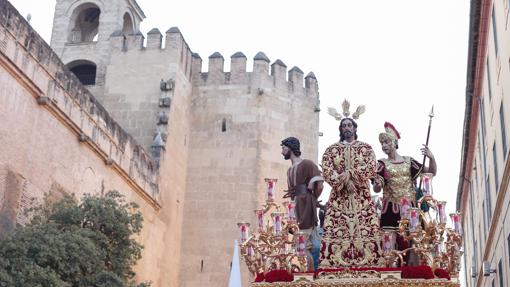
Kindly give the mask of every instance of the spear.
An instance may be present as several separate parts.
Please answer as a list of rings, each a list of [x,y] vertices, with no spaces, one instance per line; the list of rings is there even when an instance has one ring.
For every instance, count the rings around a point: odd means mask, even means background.
[[[434,116],[434,107],[433,105],[429,114],[429,122],[427,134],[426,143],[425,145],[428,146],[429,142],[430,134],[431,129],[432,119]],[[424,168],[426,159],[426,155],[424,155],[423,158],[422,165],[422,169]],[[419,189],[421,189],[422,185],[422,180],[420,180]]]

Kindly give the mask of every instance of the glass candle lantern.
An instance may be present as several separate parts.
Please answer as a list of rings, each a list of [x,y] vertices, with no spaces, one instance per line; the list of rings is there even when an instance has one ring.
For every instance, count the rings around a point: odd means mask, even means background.
[[[458,234],[462,234],[461,216],[460,213],[456,212],[451,214],[450,215],[452,222],[454,231]]]
[[[393,249],[394,251],[396,240],[396,235],[394,231],[385,230],[384,232],[383,230],[382,241],[382,247],[384,252],[391,252]]]
[[[287,201],[283,203],[285,207],[287,212],[287,216],[289,223],[292,223],[296,221],[295,208],[295,202],[293,201]]]
[[[416,231],[419,229],[420,225],[420,221],[419,217],[420,213],[420,210],[421,209],[412,207],[413,208],[409,208],[409,231],[412,232]]]
[[[260,209],[259,210],[255,210],[255,212],[257,219],[257,226],[258,232],[264,232],[264,211]]]
[[[282,235],[283,227],[282,218],[283,220],[283,213],[279,212],[274,212],[276,213],[272,213],[271,215],[273,222],[273,234],[276,236],[280,236]]]
[[[433,193],[432,182],[433,174],[431,173],[424,173],[421,175],[422,183],[422,188],[424,196],[431,196]]]
[[[277,179],[264,178],[267,186],[266,200],[269,202],[275,201],[276,193],[275,185],[277,181]]]
[[[306,244],[306,237],[305,233],[301,232],[299,232],[297,233],[296,246],[296,252],[298,256],[305,256]]]
[[[438,201],[437,204],[437,212],[438,222],[441,224],[446,224],[447,219],[445,205],[446,205],[446,201]]]
[[[406,197],[402,197],[400,200],[400,217],[403,219],[409,219],[409,208],[411,208],[411,201]]]
[[[240,242],[243,243],[247,240],[249,235],[249,231],[250,223],[238,223],[238,226],[240,230]]]

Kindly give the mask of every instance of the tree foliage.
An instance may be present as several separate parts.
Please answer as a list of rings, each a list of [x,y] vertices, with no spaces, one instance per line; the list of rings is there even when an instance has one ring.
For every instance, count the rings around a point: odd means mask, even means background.
[[[31,211],[33,218],[29,225],[17,228],[0,237],[0,286],[16,287],[20,286],[47,287],[117,287],[150,286],[145,283],[136,285],[131,281],[135,275],[132,268],[141,255],[142,246],[132,238],[142,230],[142,216],[135,203],[126,203],[122,195],[114,190],[97,196],[86,195],[80,203],[72,197],[66,196],[55,204],[48,201]]]

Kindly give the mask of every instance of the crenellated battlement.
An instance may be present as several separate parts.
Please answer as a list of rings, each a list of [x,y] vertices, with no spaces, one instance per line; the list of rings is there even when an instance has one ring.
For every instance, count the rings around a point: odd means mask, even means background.
[[[133,34],[125,34],[121,31],[116,31],[111,34],[108,40],[110,48],[108,52],[110,55],[121,55],[135,57],[143,57],[147,54],[151,61],[155,57],[159,57],[161,61],[170,64],[178,64],[181,68],[188,79],[192,77],[192,52],[179,29],[176,27],[172,27],[163,34],[158,28],[153,28],[147,33],[146,37],[139,31]]]
[[[225,57],[219,52],[215,52],[208,57],[207,72],[203,68],[203,61],[200,55],[192,52],[180,31],[177,27],[172,27],[162,34],[158,28],[154,28],[149,31],[146,38],[141,32],[126,35],[119,31],[112,33],[109,39],[113,52],[118,51],[126,52],[159,50],[178,54],[180,58],[180,64],[190,72],[193,84],[198,85],[223,84],[246,85],[253,85],[267,88],[286,89],[293,93],[301,93],[318,97],[318,87],[317,80],[313,72],[309,72],[306,77],[301,69],[296,66],[287,71],[287,65],[279,58],[272,63],[267,55],[263,52],[259,52],[254,56],[251,72],[248,71],[246,55],[239,51],[230,56],[230,71],[225,70]],[[186,64],[187,59],[191,59],[190,67]]]
[[[162,43],[163,45],[162,39],[163,41],[163,36],[158,28],[152,28],[147,34],[147,43],[146,47],[149,49],[154,48],[162,48]]]
[[[288,165],[281,157],[281,139],[292,135],[300,139],[303,157],[316,160],[318,154],[319,100],[318,84],[314,73],[302,70],[294,65],[261,52],[246,54],[239,52],[229,55],[216,52],[201,58],[198,52],[194,54],[177,26],[166,30],[155,28],[146,33],[139,32],[140,24],[145,16],[134,0],[89,1],[85,0],[56,0],[51,50],[5,0],[0,0],[0,64],[7,72],[5,77],[0,77],[1,118],[13,127],[13,138],[0,137],[0,142],[16,150],[10,162],[30,162],[28,167],[34,176],[66,183],[70,191],[83,186],[77,193],[112,188],[130,195],[129,199],[140,203],[146,219],[142,236],[138,238],[145,247],[142,259],[137,266],[137,282],[151,281],[158,286],[202,286],[204,281],[213,286],[224,286],[223,277],[232,259],[226,251],[237,236],[235,228],[238,218],[249,218],[263,199],[264,182],[261,178],[279,178],[278,185],[283,189]],[[208,242],[207,251],[201,250],[204,237]],[[28,153],[24,150],[34,147],[38,150]],[[219,233],[217,226],[228,227]],[[26,153],[35,158],[26,161]],[[201,276],[196,276],[196,270],[201,270]],[[32,162],[40,162],[34,169]]]
[[[208,67],[207,72],[202,70],[202,59],[199,54],[194,52],[192,62],[192,73],[193,83],[200,86],[209,85],[227,85],[231,84],[238,85],[247,85],[262,88],[289,89],[287,90],[292,93],[301,93],[316,97],[318,97],[318,88],[317,79],[312,71],[305,77],[303,72],[299,67],[295,66],[287,71],[287,66],[282,60],[278,59],[270,64],[270,59],[262,52],[258,52],[253,59],[252,73],[247,71],[247,57],[241,52],[234,53],[230,58],[230,71],[225,70],[225,63],[223,55],[217,51],[208,57]]]
[[[200,55],[192,52],[180,31],[177,27],[172,27],[162,34],[158,28],[151,29],[147,34],[147,39],[140,31],[134,34],[126,35],[119,31],[112,33],[109,40],[113,51],[131,52],[136,51],[152,51],[157,50],[178,55],[181,61],[177,61],[184,69],[189,72],[193,84],[201,86],[208,85],[247,85],[261,88],[287,90],[291,93],[308,95],[312,97],[318,97],[318,83],[314,73],[310,72],[306,75],[299,67],[295,66],[289,69],[283,61],[277,58],[272,64],[269,58],[264,52],[258,52],[253,58],[253,63],[250,72],[247,66],[247,56],[241,52],[237,52],[230,56],[230,71],[225,70],[225,57],[219,52],[215,52],[209,56],[207,70],[203,66],[203,61]],[[187,63],[190,58],[191,66]]]
[[[166,31],[164,36],[158,28],[154,28],[149,31],[146,36],[140,31],[130,34],[126,34],[119,30],[113,32],[108,39],[111,43],[113,50],[111,51],[120,50],[125,51],[140,50],[172,50],[176,48],[183,48],[184,51],[188,51],[191,56],[191,51],[180,31],[177,27],[172,27]]]

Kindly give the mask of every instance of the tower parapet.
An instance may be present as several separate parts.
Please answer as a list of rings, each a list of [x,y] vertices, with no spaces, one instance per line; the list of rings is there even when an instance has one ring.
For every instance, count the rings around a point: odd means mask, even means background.
[[[170,27],[165,33],[166,37],[165,42],[165,47],[171,49],[179,49],[181,44],[184,40],[183,36],[180,31],[178,27]]]
[[[235,52],[231,57],[231,62],[230,81],[234,84],[244,83],[246,80],[246,69],[247,57],[241,52]]]
[[[145,47],[144,44],[145,36],[139,31],[130,34],[126,34],[119,30],[114,31],[110,36],[108,40],[110,43],[110,54],[114,54],[120,51],[125,52],[160,50],[166,54],[167,63],[173,61],[181,66],[188,78],[191,78],[192,54],[193,54],[180,31],[177,27],[171,27],[163,35],[158,28],[151,29],[147,34],[147,41]],[[143,57],[144,55],[140,53],[139,57]]]
[[[114,50],[119,50],[126,51],[127,49],[126,36],[119,30],[115,31],[110,35],[110,41],[111,49]]]
[[[270,61],[268,57],[262,52],[258,52],[255,56],[253,60],[254,60],[253,70],[254,74],[267,75],[269,72],[269,65]]]
[[[211,82],[216,83],[220,83],[224,81],[225,75],[223,72],[224,68],[224,57],[218,52],[216,52],[209,56],[208,75],[208,81]]]
[[[185,72],[187,78],[191,80],[192,66],[192,53],[190,48],[183,36],[178,27],[172,27],[166,31],[165,47],[166,53],[171,53],[175,58],[173,60],[180,65]]]
[[[305,87],[307,94],[314,94],[318,95],[318,83],[316,78],[313,72],[309,72],[305,78]]]
[[[194,82],[198,82],[200,78],[200,72],[202,69],[202,60],[199,54],[197,53],[193,53],[192,56],[192,68],[191,66],[192,80]]]
[[[304,73],[299,67],[295,66],[288,72],[289,86],[289,88],[294,92],[298,93],[302,92],[303,84],[303,79]]]
[[[162,42],[163,36],[158,28],[152,28],[147,34],[147,49],[161,49],[162,47]]]
[[[132,34],[126,35],[126,49],[127,51],[132,50],[140,50],[143,48],[143,44],[145,39],[144,34],[139,31],[134,34]]]
[[[247,72],[247,57],[241,52],[234,53],[231,57],[230,73],[224,70],[225,63],[224,58],[219,52],[215,52],[209,57],[208,72],[202,71],[202,60],[197,53],[193,54],[192,64],[193,84],[198,86],[217,85],[240,85],[238,84],[246,85],[254,89],[275,89],[288,90],[288,93],[299,95],[305,95],[312,98],[318,98],[318,86],[317,79],[312,71],[304,78],[304,73],[299,67],[295,66],[287,72],[287,66],[282,60],[278,59],[270,65],[270,60],[265,53],[259,52],[254,56],[253,63],[252,72]]]
[[[286,84],[286,80],[287,66],[279,59],[277,59],[271,66],[271,74],[274,80],[274,83],[275,87],[282,88],[287,86]]]
[[[251,77],[251,83],[253,88],[257,88],[260,92],[273,86],[273,82],[270,77],[269,72],[269,65],[270,61],[268,57],[262,52],[258,52],[255,56],[253,60],[253,71]]]

